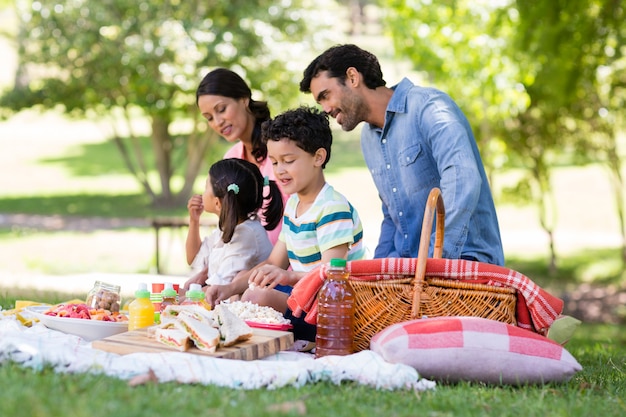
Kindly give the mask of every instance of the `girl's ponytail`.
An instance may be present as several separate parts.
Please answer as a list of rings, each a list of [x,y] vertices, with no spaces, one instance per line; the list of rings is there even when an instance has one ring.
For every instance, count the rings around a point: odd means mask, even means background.
[[[282,195],[275,181],[271,181],[266,177],[264,178],[256,165],[244,159],[232,158],[221,160],[213,164],[209,170],[209,176],[215,197],[219,198],[222,205],[219,217],[219,227],[222,232],[222,239],[224,243],[229,243],[233,236],[237,225],[247,219],[256,218],[259,210],[263,208],[265,199],[269,202],[262,212],[262,216],[265,221],[265,230],[273,230],[282,222],[283,208],[283,202]],[[266,197],[263,192],[266,184],[269,188],[269,192]]]
[[[268,203],[263,211],[263,215],[265,219],[266,225],[264,226],[266,230],[273,230],[279,225],[282,220],[284,208],[282,194],[275,181],[267,179],[269,178],[265,176],[265,181],[269,187],[269,191],[268,195],[263,197]]]
[[[232,183],[227,186],[226,191],[221,201],[222,207],[220,211],[219,222],[219,226],[222,233],[222,240],[225,244],[230,242],[234,233],[235,229],[239,222],[239,213],[237,199],[237,195],[239,192],[239,185]]]

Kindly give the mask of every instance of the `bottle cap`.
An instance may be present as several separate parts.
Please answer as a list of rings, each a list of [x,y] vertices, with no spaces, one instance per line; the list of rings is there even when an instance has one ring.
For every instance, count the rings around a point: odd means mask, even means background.
[[[176,290],[174,290],[173,285],[172,283],[168,282],[167,281],[164,285],[164,289],[161,293],[162,296],[165,297],[175,297],[177,294]]]
[[[150,293],[147,289],[147,284],[145,283],[139,283],[135,295],[138,298],[148,298],[150,297]]]
[[[330,262],[330,266],[333,267],[339,267],[343,268],[346,267],[347,263],[345,259],[337,258],[332,258]]]

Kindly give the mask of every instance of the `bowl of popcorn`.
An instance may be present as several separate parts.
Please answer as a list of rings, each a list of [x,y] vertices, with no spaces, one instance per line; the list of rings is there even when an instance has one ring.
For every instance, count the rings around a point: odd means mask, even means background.
[[[283,314],[268,306],[262,306],[246,301],[223,301],[222,304],[226,305],[229,309],[232,312],[247,323],[251,327],[285,331],[291,329],[293,326],[290,320],[285,318]]]

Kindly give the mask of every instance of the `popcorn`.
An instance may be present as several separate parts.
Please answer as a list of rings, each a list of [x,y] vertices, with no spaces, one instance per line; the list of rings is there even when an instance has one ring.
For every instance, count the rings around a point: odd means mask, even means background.
[[[262,306],[246,301],[224,301],[221,303],[230,308],[228,309],[244,321],[249,321],[268,324],[291,324],[290,320],[286,319],[279,311],[267,306]]]

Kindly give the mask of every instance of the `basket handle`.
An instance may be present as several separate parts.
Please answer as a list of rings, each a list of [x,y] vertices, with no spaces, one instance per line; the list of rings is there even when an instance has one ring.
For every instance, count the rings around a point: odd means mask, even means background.
[[[413,319],[417,318],[420,311],[421,295],[424,281],[429,249],[434,215],[436,210],[435,239],[433,258],[442,258],[443,248],[445,220],[445,209],[443,200],[440,189],[436,187],[430,191],[426,204],[423,221],[418,252],[418,256],[415,274],[413,300],[411,316]]]

